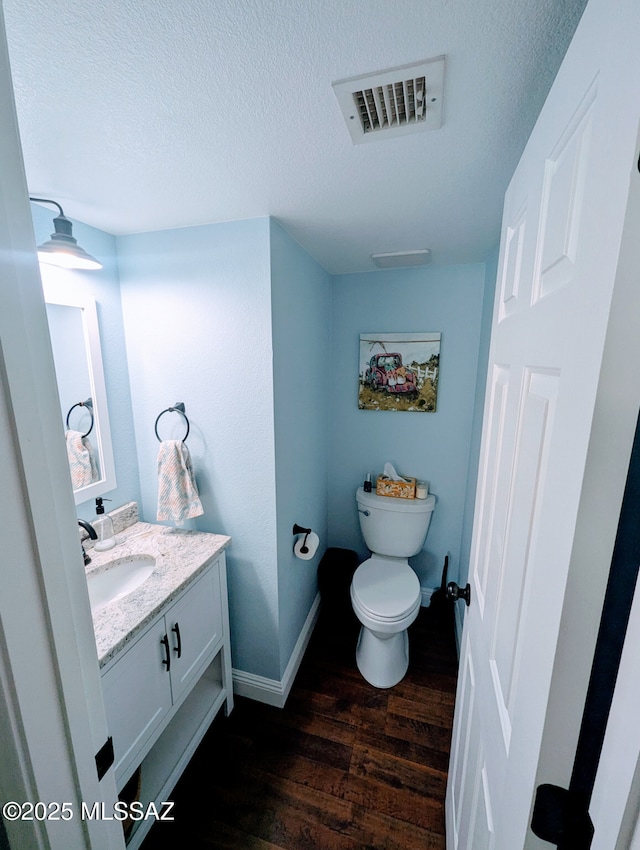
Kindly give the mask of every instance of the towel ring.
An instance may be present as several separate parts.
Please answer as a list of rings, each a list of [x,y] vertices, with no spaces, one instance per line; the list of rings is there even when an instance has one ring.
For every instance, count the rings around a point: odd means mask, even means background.
[[[181,442],[185,442],[189,434],[190,428],[189,418],[186,416],[184,403],[176,403],[175,405],[164,410],[159,414],[155,422],[154,431],[155,429],[155,434],[159,442],[163,442],[162,441],[158,433],[158,423],[161,417],[166,413],[173,412],[177,412],[184,418],[186,425],[186,433]]]
[[[70,409],[67,415],[66,420],[66,426],[68,430],[70,426],[69,423],[70,413],[77,407],[86,407],[88,411],[91,418],[91,423],[88,431],[84,434],[82,436],[83,439],[88,436],[91,432],[93,428],[94,424],[93,403],[91,398],[89,398],[83,402],[75,403]]]

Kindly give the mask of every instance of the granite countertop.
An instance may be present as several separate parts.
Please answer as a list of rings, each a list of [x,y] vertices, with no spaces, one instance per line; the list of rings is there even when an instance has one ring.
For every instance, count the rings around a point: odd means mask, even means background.
[[[90,549],[91,562],[86,568],[87,577],[103,571],[114,562],[132,561],[141,556],[156,558],[154,572],[138,589],[93,613],[94,630],[100,667],[102,667],[126,646],[162,609],[215,560],[218,555],[229,545],[231,538],[223,535],[173,528],[141,522],[137,522],[116,535],[116,546],[102,553]]]

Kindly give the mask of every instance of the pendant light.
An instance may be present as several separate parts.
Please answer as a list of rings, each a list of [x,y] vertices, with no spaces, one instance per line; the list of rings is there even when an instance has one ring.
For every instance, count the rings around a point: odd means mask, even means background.
[[[69,269],[88,270],[97,270],[103,267],[101,263],[79,246],[72,234],[72,223],[64,214],[62,207],[53,200],[31,197],[31,201],[41,203],[51,204],[57,207],[60,214],[53,219],[54,231],[50,239],[38,247],[37,251],[40,262],[46,263]]]

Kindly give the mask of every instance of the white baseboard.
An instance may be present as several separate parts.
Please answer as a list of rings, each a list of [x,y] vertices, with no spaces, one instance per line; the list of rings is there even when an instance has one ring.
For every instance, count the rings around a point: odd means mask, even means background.
[[[282,708],[285,704],[319,615],[320,603],[319,593],[315,599],[308,614],[281,680],[277,680],[264,677],[234,668],[232,672],[234,694],[259,701],[273,706]],[[421,607],[428,607],[432,596],[436,588],[421,587]]]
[[[245,672],[234,668],[232,672],[234,694],[274,706],[279,707],[284,707],[284,699],[282,683],[279,681],[259,676],[255,674]]]
[[[234,693],[280,708],[284,707],[319,615],[320,605],[320,597],[319,592],[315,598],[301,631],[281,680],[271,679],[233,668],[232,672]]]

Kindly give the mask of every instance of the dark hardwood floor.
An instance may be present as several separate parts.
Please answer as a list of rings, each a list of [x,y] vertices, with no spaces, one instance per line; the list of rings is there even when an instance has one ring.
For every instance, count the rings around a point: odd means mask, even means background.
[[[354,657],[358,626],[350,613],[339,632],[334,625],[346,619],[329,610],[321,616],[284,710],[238,697],[231,717],[217,717],[173,792],[175,822],[155,824],[142,846],[143,850],[165,850],[182,846],[195,850],[444,850],[444,802],[457,670],[452,618],[438,622],[431,609],[423,609],[410,631],[410,671],[402,682],[388,690],[375,689],[361,678]]]

